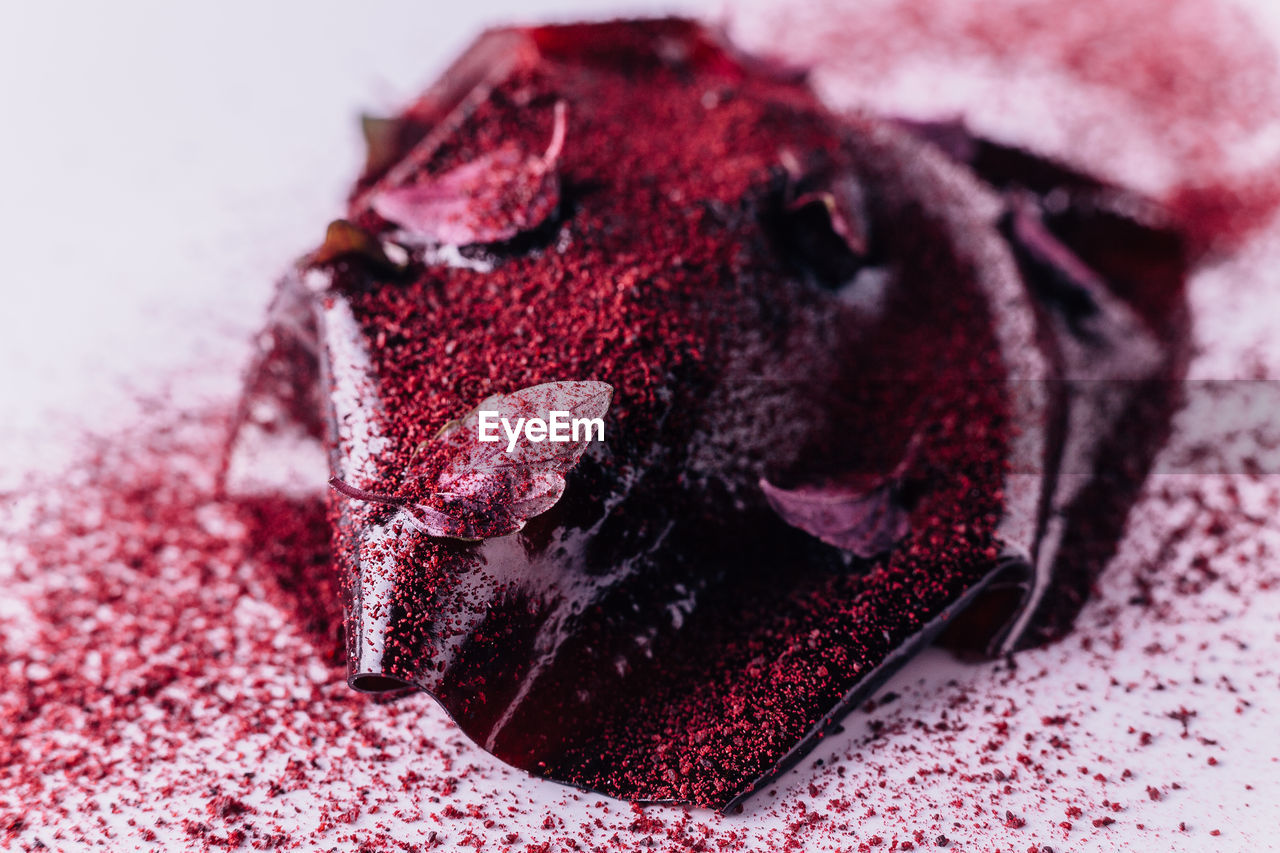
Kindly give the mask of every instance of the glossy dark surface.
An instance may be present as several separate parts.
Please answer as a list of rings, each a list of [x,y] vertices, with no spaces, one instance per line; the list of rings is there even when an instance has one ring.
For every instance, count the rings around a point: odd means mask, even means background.
[[[394,273],[357,255],[329,260],[286,281],[280,303],[311,305],[334,474],[360,488],[409,494],[402,477],[438,429],[486,396],[552,380],[601,380],[616,388],[604,443],[588,450],[558,504],[518,533],[474,544],[426,537],[405,524],[397,509],[332,498],[331,515],[346,597],[351,684],[370,691],[409,685],[431,691],[476,743],[533,774],[631,799],[727,807],[797,758],[822,730],[939,631],[968,648],[1010,647],[1065,628],[1106,555],[1169,417],[1165,379],[1176,374],[1184,263],[1177,236],[1134,216],[1122,193],[1030,156],[971,138],[962,129],[833,118],[798,81],[734,54],[691,23],[663,21],[490,33],[403,118],[353,195],[349,218],[370,233],[409,245],[411,263]],[[568,133],[557,167],[562,199],[555,217],[503,243],[448,249],[421,244],[374,212],[378,193],[473,162],[499,143],[540,151],[560,102],[568,103]],[[787,489],[886,482],[905,524],[860,557],[788,524],[766,501],[761,478]]]

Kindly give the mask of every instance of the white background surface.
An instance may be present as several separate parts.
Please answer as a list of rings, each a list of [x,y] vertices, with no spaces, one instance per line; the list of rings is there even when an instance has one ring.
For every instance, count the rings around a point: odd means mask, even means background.
[[[79,429],[106,430],[141,418],[140,396],[179,406],[231,399],[276,271],[318,241],[362,159],[356,115],[393,109],[417,91],[487,23],[581,17],[601,10],[597,2],[316,2],[130,3],[8,3],[0,13],[0,242],[5,254],[0,273],[0,490],[16,488],[34,471],[52,471],[71,457]],[[1184,820],[1196,830],[1185,835],[1169,831],[1132,848],[1122,828],[1060,837],[1011,830],[1007,838],[970,838],[966,849],[1026,848],[1033,837],[1062,849],[1272,849],[1280,814],[1280,678],[1271,659],[1279,639],[1280,590],[1253,590],[1243,597],[1211,592],[1176,628],[1141,623],[1141,614],[1122,609],[1114,619],[1104,605],[1124,602],[1142,546],[1132,544],[1104,582],[1103,598],[1086,613],[1082,636],[1126,635],[1122,648],[1086,654],[1075,640],[1019,658],[1023,671],[1047,670],[1056,677],[1008,685],[994,666],[963,666],[935,653],[910,667],[893,686],[923,719],[948,678],[1017,702],[1026,721],[1070,707],[1077,724],[1072,736],[1089,758],[1124,756],[1139,778],[1118,794],[1128,808],[1121,820],[1170,827]],[[1209,315],[1210,363],[1229,366],[1246,344],[1266,339],[1270,330],[1245,301],[1213,298],[1241,268],[1229,265],[1199,277],[1191,299]],[[1169,747],[1134,754],[1130,724],[1163,731],[1175,725],[1160,715],[1181,705],[1199,708],[1198,730],[1226,744],[1228,770],[1205,770],[1206,749],[1168,739]],[[1158,664],[1140,651],[1155,641],[1186,651],[1172,666],[1156,711],[1148,693],[1109,688],[1109,680],[1144,682]],[[1250,692],[1252,711],[1238,717],[1198,675],[1235,677]],[[1145,799],[1141,776],[1175,767],[1189,793],[1155,802]],[[761,808],[738,818],[744,830],[764,834],[780,817]],[[614,10],[698,10],[711,4],[690,2],[629,3]],[[846,740],[828,745],[814,757],[844,754],[867,730],[852,718]],[[1167,522],[1157,507],[1136,514],[1134,538]],[[1252,284],[1279,317],[1275,275]],[[782,800],[806,788],[805,764],[781,784]],[[527,796],[557,803],[564,789],[525,783]],[[447,725],[424,701],[425,725]],[[1086,701],[1069,697],[1076,684],[1089,684]]]

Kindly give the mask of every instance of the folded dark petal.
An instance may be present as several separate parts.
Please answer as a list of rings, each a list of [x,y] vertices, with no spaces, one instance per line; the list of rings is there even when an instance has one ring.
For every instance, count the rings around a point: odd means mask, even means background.
[[[860,557],[869,558],[889,550],[908,533],[910,526],[909,514],[902,504],[897,484],[891,480],[863,489],[836,486],[784,489],[762,479],[761,487],[769,503],[784,521],[838,548],[850,551]]]

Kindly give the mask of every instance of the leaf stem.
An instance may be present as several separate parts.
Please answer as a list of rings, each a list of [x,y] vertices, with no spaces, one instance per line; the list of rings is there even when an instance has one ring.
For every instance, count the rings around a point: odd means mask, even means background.
[[[566,117],[567,107],[565,101],[561,100],[556,102],[554,109],[554,121],[552,138],[548,147],[542,158],[544,164],[549,167],[554,164],[559,157],[565,140],[567,121]]]
[[[336,476],[328,479],[328,485],[336,491],[343,495],[356,500],[402,506],[407,504],[406,499],[390,495],[368,491],[351,485]]]

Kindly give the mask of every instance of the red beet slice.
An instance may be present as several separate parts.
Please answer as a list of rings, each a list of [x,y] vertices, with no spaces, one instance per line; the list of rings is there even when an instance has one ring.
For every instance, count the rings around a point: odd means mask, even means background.
[[[317,354],[332,469],[351,489],[425,501],[438,481],[423,475],[421,455],[440,429],[488,396],[563,380],[604,382],[615,388],[607,435],[565,472],[563,496],[517,532],[468,543],[432,535],[390,507],[333,496],[330,513],[346,599],[350,683],[363,691],[411,686],[431,692],[478,745],[527,772],[636,801],[676,801],[726,809],[799,758],[823,731],[938,633],[978,649],[1012,648],[1070,624],[1081,588],[1107,554],[1169,418],[1160,380],[1175,375],[1184,261],[1177,238],[1150,222],[1123,219],[1140,258],[1098,236],[1134,206],[1106,204],[1120,192],[1023,153],[994,148],[953,128],[946,147],[927,126],[833,117],[797,78],[740,58],[695,24],[669,19],[490,32],[387,135],[352,198],[350,220],[383,240],[398,232],[378,211],[378,195],[511,158],[503,151],[543,152],[554,106],[572,104],[572,136],[556,160],[560,212],[538,234],[450,253],[414,246],[404,273],[357,252],[288,276],[279,303],[310,308],[294,349]],[[812,483],[868,483],[860,516],[827,525],[788,510],[788,498]],[[486,190],[456,216],[489,222],[498,210]],[[484,236],[522,232],[535,217],[515,210]]]

